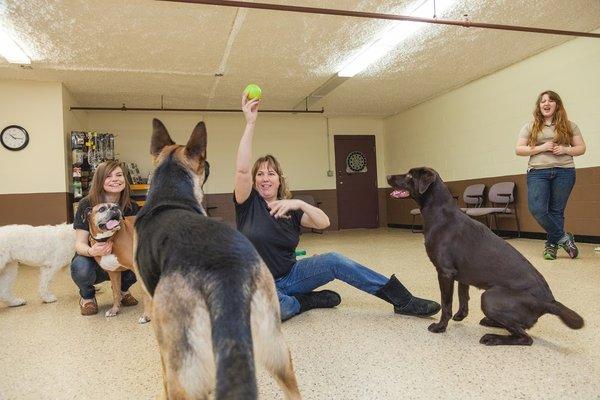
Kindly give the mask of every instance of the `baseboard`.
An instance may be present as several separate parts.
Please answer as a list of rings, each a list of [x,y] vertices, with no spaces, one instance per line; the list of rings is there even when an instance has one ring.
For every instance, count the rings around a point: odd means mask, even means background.
[[[597,244],[600,243],[600,236],[579,235],[575,234],[576,242]],[[521,238],[545,240],[547,234],[538,232],[521,232]],[[499,230],[501,231],[494,231],[497,235],[504,237],[508,237],[512,238],[517,237],[517,232],[515,231]],[[411,225],[407,224],[398,224],[390,223],[386,225],[391,228],[411,229]],[[422,225],[414,225],[414,229],[418,230],[422,230]]]

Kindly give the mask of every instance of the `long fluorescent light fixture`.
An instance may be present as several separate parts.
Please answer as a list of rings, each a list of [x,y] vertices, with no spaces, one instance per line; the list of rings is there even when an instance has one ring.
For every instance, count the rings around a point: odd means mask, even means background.
[[[426,23],[404,21],[400,21],[394,23],[387,29],[370,45],[366,47],[338,72],[337,76],[344,77],[352,77],[363,70],[393,49],[402,41],[424,26]],[[408,15],[417,17],[430,18],[434,15],[434,0],[422,0],[417,2],[415,10]],[[446,11],[456,0],[435,0],[435,14],[438,15]]]
[[[27,55],[21,48],[8,34],[4,29],[0,28],[0,55],[6,59],[9,63],[22,64],[31,64],[31,59]]]

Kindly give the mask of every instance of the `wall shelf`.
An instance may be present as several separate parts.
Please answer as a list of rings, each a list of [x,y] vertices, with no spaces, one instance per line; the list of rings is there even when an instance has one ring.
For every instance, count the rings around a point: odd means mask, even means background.
[[[149,184],[132,184],[130,185],[131,195],[132,199],[141,207],[145,204],[146,195],[149,188]]]

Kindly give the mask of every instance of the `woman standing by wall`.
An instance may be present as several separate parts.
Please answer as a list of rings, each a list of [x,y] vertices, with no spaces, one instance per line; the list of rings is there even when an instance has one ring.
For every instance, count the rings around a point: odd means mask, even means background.
[[[578,257],[578,249],[575,243],[573,234],[564,231],[564,212],[570,194],[575,183],[576,175],[573,157],[585,154],[586,147],[578,126],[567,118],[567,114],[560,96],[554,92],[549,90],[543,92],[538,96],[533,113],[534,120],[523,127],[520,132],[516,147],[516,154],[520,156],[529,156],[527,177],[528,197],[528,206],[531,213],[547,233],[547,239],[544,252],[544,258],[548,260],[556,260],[558,247],[562,247],[572,259]]]

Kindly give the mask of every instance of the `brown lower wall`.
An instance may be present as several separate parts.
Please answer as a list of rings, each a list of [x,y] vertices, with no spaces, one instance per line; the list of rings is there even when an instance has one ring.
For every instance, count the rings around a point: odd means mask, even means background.
[[[576,183],[568,202],[565,212],[565,229],[577,235],[600,236],[600,167],[576,169]],[[458,196],[460,206],[465,207],[462,197],[463,190],[471,184],[482,183],[486,185],[486,197],[487,191],[493,184],[504,181],[514,181],[516,185],[516,209],[519,216],[522,231],[529,232],[543,233],[543,230],[528,211],[526,174],[446,182],[452,194]],[[387,195],[388,224],[410,225],[412,218],[409,213],[411,209],[417,207],[416,203],[410,199],[394,199]],[[501,218],[498,223],[501,230],[517,231],[514,218]],[[416,217],[416,223],[421,224],[420,217]],[[385,189],[388,195],[391,189]]]
[[[0,195],[0,226],[12,224],[25,224],[34,225],[59,224],[67,221],[69,214],[69,193],[34,193],[32,194],[4,194]]]
[[[68,220],[69,210],[68,193],[38,193],[36,194],[10,194],[0,195],[0,225],[15,224],[24,224],[39,225],[60,223]],[[566,210],[566,229],[579,235],[600,237],[600,167],[577,169],[577,180]],[[495,183],[502,181],[516,181],[516,207],[521,223],[521,230],[525,232],[544,232],[529,213],[527,206],[527,197],[526,174],[507,176],[447,182],[451,192],[460,198],[459,202],[462,207],[462,193],[467,186],[476,183],[484,183],[488,189]],[[416,204],[410,199],[399,200],[391,198],[389,188],[378,189],[380,226],[384,227],[390,224],[407,225],[411,223],[410,209],[415,208]],[[307,190],[295,191],[296,194],[310,194],[329,217],[331,222],[330,230],[338,230],[337,192],[334,188],[326,190]],[[207,206],[216,208],[210,211],[212,216],[219,217],[233,226],[235,225],[234,207],[231,192],[221,194],[207,194],[205,200]],[[499,222],[500,230],[516,230],[515,220],[508,218],[501,218]],[[415,221],[420,225],[420,218]]]

